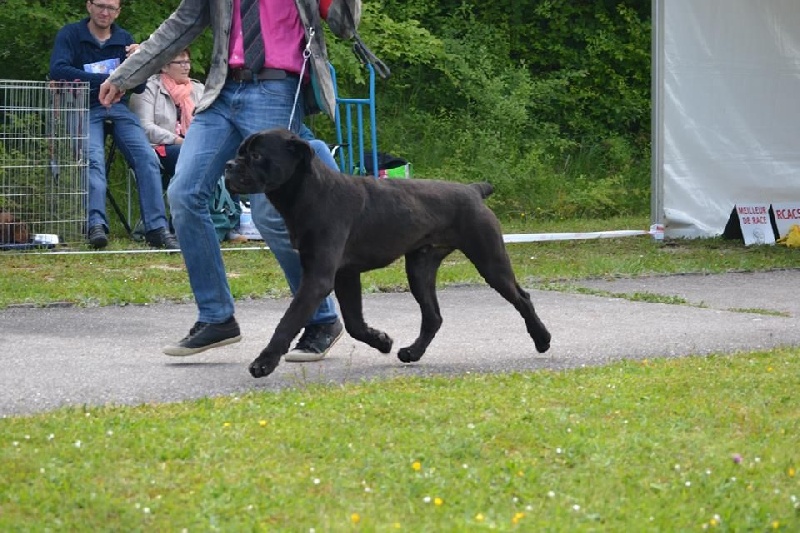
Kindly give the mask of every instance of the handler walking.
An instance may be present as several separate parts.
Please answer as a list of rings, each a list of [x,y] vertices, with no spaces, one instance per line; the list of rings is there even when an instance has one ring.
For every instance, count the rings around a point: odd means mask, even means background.
[[[360,0],[183,0],[170,17],[101,85],[100,102],[107,107],[120,99],[124,91],[144,82],[210,26],[213,33],[213,54],[203,96],[196,106],[196,116],[186,136],[168,194],[174,223],[198,309],[198,319],[185,338],[162,349],[167,355],[184,356],[240,341],[241,335],[217,237],[207,207],[217,180],[245,137],[260,130],[282,127],[298,132],[304,118],[304,108],[316,104],[303,98],[312,76],[321,97],[318,105],[333,118],[335,98],[321,21],[324,17],[335,36],[350,39],[360,18]],[[284,221],[263,194],[250,197],[253,220],[283,270],[293,294],[300,285],[302,270],[297,252],[293,250]],[[294,349],[285,356],[286,361],[309,361],[322,359],[344,330],[336,312],[333,297],[329,295],[312,318]]]

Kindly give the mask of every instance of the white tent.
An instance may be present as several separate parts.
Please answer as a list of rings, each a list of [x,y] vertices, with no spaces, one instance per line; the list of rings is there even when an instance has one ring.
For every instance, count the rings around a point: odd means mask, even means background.
[[[653,23],[652,212],[653,223],[664,223],[667,237],[708,237],[721,234],[735,203],[800,203],[800,0],[653,0]]]

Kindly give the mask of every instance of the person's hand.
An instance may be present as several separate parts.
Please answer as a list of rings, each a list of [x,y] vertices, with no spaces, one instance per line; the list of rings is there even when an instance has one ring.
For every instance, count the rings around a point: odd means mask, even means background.
[[[121,100],[125,93],[125,91],[121,89],[107,79],[100,85],[99,96],[99,100],[102,105],[107,108]]]
[[[178,145],[182,145],[184,141],[184,138],[180,136],[176,136],[174,144]]]
[[[127,46],[126,47],[126,57],[129,57],[137,51],[139,47],[139,43],[134,43]]]

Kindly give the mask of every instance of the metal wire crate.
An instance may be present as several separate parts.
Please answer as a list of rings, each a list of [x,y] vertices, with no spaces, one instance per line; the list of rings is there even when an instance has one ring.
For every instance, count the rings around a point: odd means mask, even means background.
[[[16,237],[21,240],[22,233],[27,234],[27,244],[54,244],[56,235],[59,243],[72,244],[82,242],[84,237],[88,180],[89,84],[84,82],[51,82],[0,80],[0,213],[6,221],[26,230]],[[0,236],[0,247],[26,246],[26,243],[5,242],[12,232],[4,230]]]

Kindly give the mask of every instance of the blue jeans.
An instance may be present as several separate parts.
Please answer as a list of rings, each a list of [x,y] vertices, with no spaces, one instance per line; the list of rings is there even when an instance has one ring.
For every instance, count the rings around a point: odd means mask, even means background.
[[[221,323],[234,314],[234,303],[226,276],[218,239],[208,211],[208,203],[218,179],[223,175],[225,162],[234,157],[237,149],[245,137],[260,130],[288,126],[297,82],[292,78],[281,80],[265,80],[254,83],[227,82],[218,97],[208,109],[196,115],[183,143],[175,174],[167,190],[174,224],[199,312],[198,321],[210,323]],[[298,253],[292,248],[284,221],[264,195],[250,195],[250,202],[253,221],[282,268],[293,293],[298,289],[302,277],[302,269]],[[336,320],[337,315],[333,298],[329,295],[317,310],[309,323],[314,324],[330,323]],[[291,130],[298,131],[302,120],[302,113],[296,113]],[[297,106],[302,110],[302,96]]]
[[[171,178],[175,173],[176,164],[180,153],[181,145],[179,144],[172,144],[170,145],[165,145],[164,147],[166,155],[164,157],[158,156],[161,168],[162,168],[162,185],[164,189],[166,189]]]
[[[105,143],[104,126],[106,119],[113,122],[113,136],[117,147],[135,173],[141,213],[145,231],[168,227],[162,192],[161,176],[158,159],[149,142],[137,116],[123,103],[116,103],[108,109],[99,105],[92,106],[90,110],[88,192],[88,227],[101,224],[108,230],[109,226],[105,208],[106,204],[107,178],[105,168]]]

